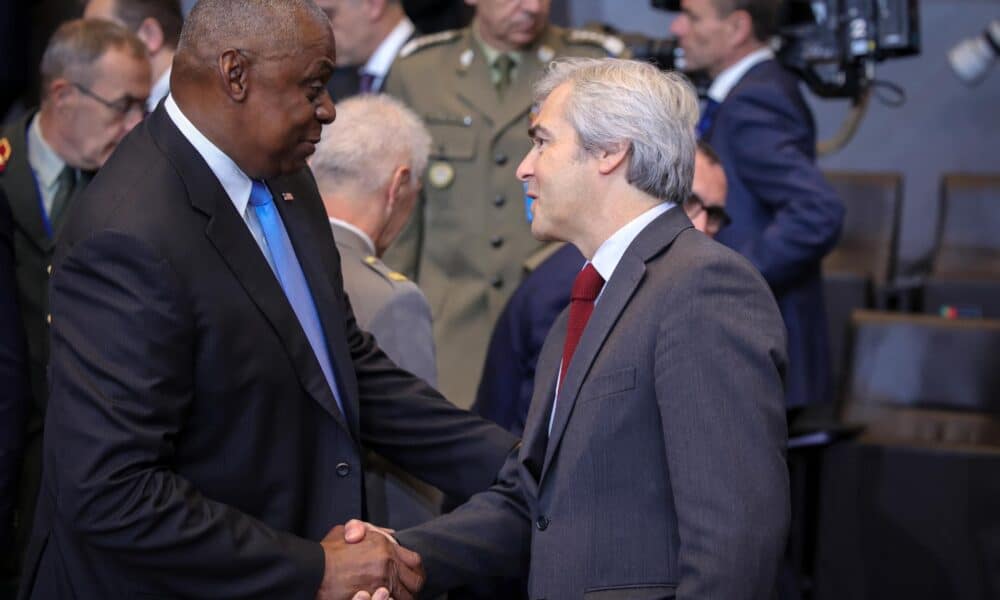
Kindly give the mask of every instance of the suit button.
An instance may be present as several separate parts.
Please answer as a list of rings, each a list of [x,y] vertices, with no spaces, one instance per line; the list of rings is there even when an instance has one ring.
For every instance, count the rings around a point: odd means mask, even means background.
[[[349,464],[345,462],[341,462],[336,465],[336,472],[339,477],[345,477],[349,475],[351,471],[351,468]]]
[[[502,152],[497,152],[494,157],[494,161],[498,166],[502,166],[506,164],[508,160],[508,158],[506,154]]]
[[[494,205],[499,208],[500,207],[504,206],[506,199],[504,195],[502,194],[498,194],[494,199]]]
[[[502,288],[504,283],[502,275],[495,275],[490,279],[490,284],[494,289],[498,289]]]
[[[493,248],[500,248],[504,242],[504,238],[498,235],[491,238],[490,243]]]
[[[539,531],[544,531],[548,528],[550,521],[543,515],[538,517],[536,521],[536,526]]]
[[[47,274],[51,276],[52,272],[52,266],[50,263],[47,267]]]
[[[46,319],[47,324],[50,325],[51,325],[52,321],[52,317],[51,314],[47,314]]]

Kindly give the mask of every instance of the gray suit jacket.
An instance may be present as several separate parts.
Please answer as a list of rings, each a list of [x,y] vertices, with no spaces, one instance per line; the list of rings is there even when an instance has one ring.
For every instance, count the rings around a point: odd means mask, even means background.
[[[785,336],[780,314],[766,283],[746,260],[694,230],[682,211],[673,209],[649,225],[630,246],[604,289],[563,381],[551,435],[546,435],[567,323],[566,312],[557,320],[540,355],[534,394],[519,455],[508,458],[498,484],[449,515],[398,535],[401,543],[422,553],[431,588],[445,588],[486,575],[528,575],[531,599],[630,598],[765,599],[772,595],[789,521],[788,485],[784,454],[786,440],[782,385],[785,362]]]
[[[354,232],[332,222],[333,235],[341,255],[345,289],[351,299],[359,326],[374,335],[380,347],[395,363],[436,387],[437,381],[434,345],[431,326],[431,312],[425,296],[417,285],[389,268],[370,252],[365,241]]]
[[[345,290],[352,303],[359,327],[374,335],[381,349],[398,365],[436,387],[436,368],[430,309],[423,294],[417,286],[389,268],[371,252],[366,242],[357,233],[338,224],[330,222],[340,256]],[[367,519],[378,525],[398,529],[415,526],[440,514],[442,495],[438,489],[417,479],[376,453],[368,451],[366,455],[365,480]]]

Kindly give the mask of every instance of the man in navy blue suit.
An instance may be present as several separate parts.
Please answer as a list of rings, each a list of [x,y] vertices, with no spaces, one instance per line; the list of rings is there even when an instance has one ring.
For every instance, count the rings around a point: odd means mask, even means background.
[[[535,367],[545,339],[553,323],[569,303],[573,281],[585,262],[583,255],[571,244],[564,244],[532,270],[507,303],[493,331],[473,411],[520,436],[523,431],[534,387]],[[683,204],[684,211],[697,229],[713,237],[730,221],[725,208],[727,191],[726,176],[718,156],[708,144],[700,141],[697,148],[691,194]]]
[[[760,270],[776,296],[788,333],[789,370],[786,381],[786,404],[790,407],[829,400],[831,378],[821,276],[821,261],[837,241],[845,209],[815,163],[815,128],[811,112],[800,92],[797,79],[776,61],[767,43],[776,34],[780,0],[682,0],[682,12],[670,26],[685,53],[689,70],[705,70],[713,79],[698,130],[723,159],[729,185],[728,206],[734,222],[717,239],[744,255]]]

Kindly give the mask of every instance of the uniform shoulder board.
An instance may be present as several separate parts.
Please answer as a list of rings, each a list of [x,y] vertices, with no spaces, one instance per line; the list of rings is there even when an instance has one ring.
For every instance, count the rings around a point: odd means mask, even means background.
[[[571,44],[584,44],[601,47],[612,57],[620,57],[625,53],[626,47],[625,43],[619,38],[609,34],[589,30],[571,29],[567,32],[566,41]]]
[[[432,34],[426,35],[414,38],[403,46],[399,52],[398,57],[404,58],[409,56],[420,50],[436,45],[452,41],[461,35],[461,30],[448,30]]]
[[[390,269],[376,257],[372,255],[369,255],[365,257],[364,261],[370,268],[383,277],[393,282],[403,282],[408,281],[406,276]]]

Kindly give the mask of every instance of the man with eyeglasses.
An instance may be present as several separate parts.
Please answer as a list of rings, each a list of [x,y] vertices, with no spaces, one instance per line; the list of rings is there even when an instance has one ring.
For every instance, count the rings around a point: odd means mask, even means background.
[[[150,66],[144,44],[125,27],[102,20],[73,20],[62,25],[53,35],[43,56],[41,68],[42,89],[40,109],[6,126],[0,134],[0,186],[9,198],[13,218],[18,302],[29,350],[32,400],[26,430],[24,455],[15,520],[16,544],[3,544],[4,564],[18,564],[22,561],[6,554],[21,551],[28,537],[39,480],[41,432],[47,398],[46,368],[48,361],[48,283],[50,262],[61,228],[78,194],[112,153],[121,139],[143,118],[151,81]]]
[[[496,422],[516,435],[522,434],[534,387],[535,369],[546,335],[556,319],[569,303],[574,278],[585,263],[583,255],[571,244],[562,244],[537,265],[525,264],[525,270],[530,272],[501,313],[492,335],[476,399],[471,411]],[[719,157],[706,142],[698,141],[691,193],[682,204],[684,211],[696,229],[712,237],[731,222],[726,210],[727,180]]]

